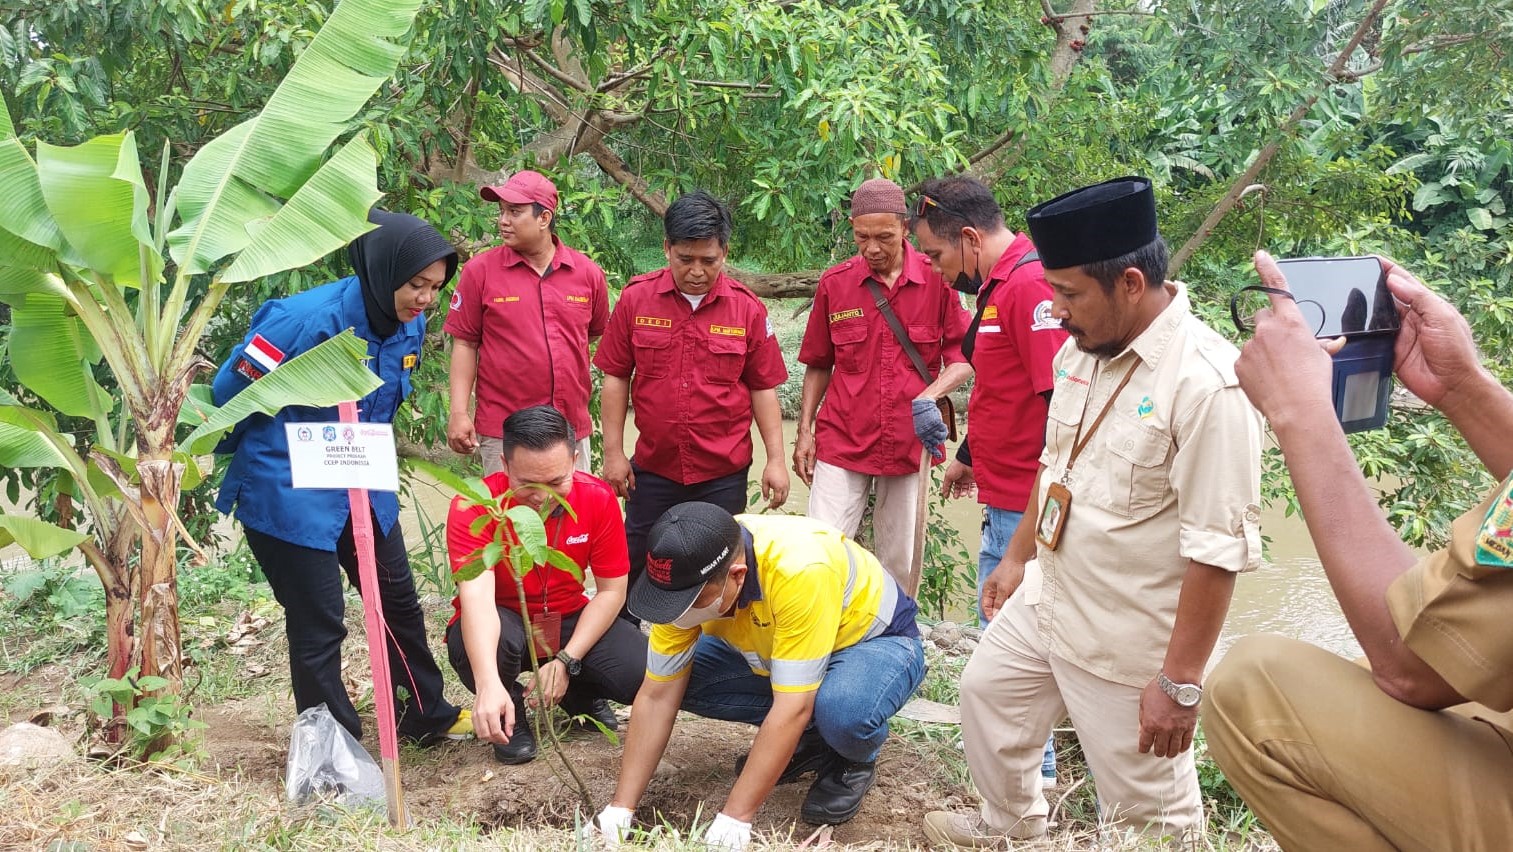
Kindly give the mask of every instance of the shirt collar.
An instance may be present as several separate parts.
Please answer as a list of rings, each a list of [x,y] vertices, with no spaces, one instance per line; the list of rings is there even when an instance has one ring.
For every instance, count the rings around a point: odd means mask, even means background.
[[[569,247],[562,243],[558,236],[553,235],[552,240],[555,247],[554,255],[548,269],[550,271],[558,267],[566,267],[571,268],[575,267],[574,253]],[[528,265],[524,256],[512,247],[505,245],[501,245],[501,260],[505,266]]]
[[[1185,284],[1178,282],[1164,282],[1164,286],[1169,285],[1175,291],[1171,301],[1147,328],[1130,343],[1125,352],[1133,352],[1146,364],[1154,368],[1168,348],[1182,321],[1190,312],[1190,304]],[[1114,359],[1122,358],[1124,353]]]
[[[1017,233],[1015,238],[1000,256],[993,266],[988,277],[991,280],[1006,281],[1014,268],[1024,256],[1034,249],[1033,244],[1028,236],[1023,233]]]
[[[665,294],[672,293],[683,299],[683,294],[677,290],[669,267],[664,267],[660,272],[660,277],[655,281],[654,292],[658,294]],[[705,301],[725,295],[729,289],[729,279],[723,271],[716,282],[704,296]]]
[[[915,249],[906,238],[903,245],[904,255],[901,276],[903,285],[914,284],[923,284],[929,281],[932,272],[928,258]],[[856,286],[864,289],[868,280],[877,280],[864,258],[859,254],[854,257],[861,271],[856,280]],[[885,287],[890,286],[891,282],[878,282]]]
[[[357,276],[353,275],[341,280],[347,285],[342,297],[343,314],[357,336],[365,340],[373,340],[375,336],[368,320],[362,294],[362,285]],[[406,324],[400,323],[401,332]]]

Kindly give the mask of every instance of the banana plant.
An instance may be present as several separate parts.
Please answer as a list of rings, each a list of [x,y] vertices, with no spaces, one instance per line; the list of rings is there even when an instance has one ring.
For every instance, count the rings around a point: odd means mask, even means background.
[[[0,390],[0,466],[54,469],[88,516],[83,530],[54,525],[32,517],[0,514],[0,545],[16,542],[36,559],[78,549],[105,587],[109,677],[118,678],[130,670],[165,679],[167,692],[178,692],[182,680],[175,556],[180,544],[198,552],[178,516],[179,495],[204,477],[196,461],[240,418],[294,404],[325,406],[360,398],[380,384],[366,366],[367,344],[347,332],[285,363],[220,409],[209,403],[208,387],[194,382],[214,366],[197,353],[197,344],[231,286],[316,261],[371,228],[365,214],[378,199],[376,153],[364,133],[349,134],[355,115],[394,71],[405,50],[420,0],[342,0],[260,112],[197,150],[172,188],[165,181],[175,165],[165,144],[155,193],[149,193],[132,132],[98,137],[77,146],[23,145],[0,98],[0,301],[11,306],[12,329],[6,350],[20,389]],[[93,422],[93,433],[80,440],[59,429],[58,414]],[[206,284],[197,302],[191,284]]]

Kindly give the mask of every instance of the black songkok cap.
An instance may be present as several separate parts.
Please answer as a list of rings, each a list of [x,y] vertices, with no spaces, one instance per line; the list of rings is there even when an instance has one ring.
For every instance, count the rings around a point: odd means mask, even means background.
[[[1152,182],[1145,177],[1127,176],[1071,191],[1031,208],[1027,214],[1028,229],[1043,266],[1050,269],[1070,268],[1122,256],[1154,242],[1159,236]]]

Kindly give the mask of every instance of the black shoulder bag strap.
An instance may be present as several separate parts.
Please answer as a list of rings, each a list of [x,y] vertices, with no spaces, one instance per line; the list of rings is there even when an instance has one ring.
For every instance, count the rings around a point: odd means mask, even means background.
[[[961,349],[964,357],[971,363],[975,347],[975,340],[980,322],[984,312],[993,293],[1001,281],[993,281],[977,298],[976,309],[963,340]],[[1039,260],[1038,250],[1032,249],[1016,262],[1009,272],[1010,276],[1021,267],[1029,263]]]
[[[910,359],[914,367],[927,386],[933,381],[933,377],[918,350],[914,345],[898,319],[880,286],[875,280],[869,277],[865,282],[874,299],[875,306],[887,323],[904,351]]]

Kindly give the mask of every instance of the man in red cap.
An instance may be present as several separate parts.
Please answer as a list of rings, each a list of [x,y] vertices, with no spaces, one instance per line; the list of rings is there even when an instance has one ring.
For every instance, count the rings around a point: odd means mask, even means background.
[[[912,593],[911,569],[917,544],[915,518],[921,485],[922,446],[912,427],[911,401],[917,398],[936,400],[962,384],[973,372],[959,348],[969,320],[959,298],[908,241],[904,191],[890,179],[876,178],[863,182],[852,195],[850,217],[858,255],[826,271],[819,282],[798,360],[806,365],[793,461],[794,472],[811,488],[807,514],[854,538],[874,487],[873,552],[901,587]]]
[[[591,259],[561,242],[555,235],[558,193],[551,181],[535,171],[520,171],[500,185],[482,187],[480,197],[499,204],[498,226],[502,244],[472,258],[465,264],[443,329],[454,339],[450,367],[450,415],[447,428],[448,444],[464,456],[481,450],[486,475],[501,471],[501,430],[505,417],[528,406],[548,404],[564,413],[578,436],[576,466],[587,472],[590,462],[589,439],[593,426],[588,409],[590,394],[589,347],[603,332],[610,312],[606,275]],[[477,408],[470,414],[470,398],[475,395]]]

